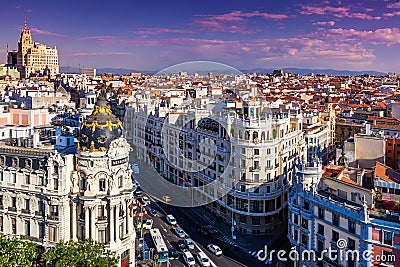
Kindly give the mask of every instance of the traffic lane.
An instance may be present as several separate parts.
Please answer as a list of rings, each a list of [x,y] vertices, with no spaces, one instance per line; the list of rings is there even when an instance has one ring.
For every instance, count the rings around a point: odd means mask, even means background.
[[[197,228],[204,224],[201,223],[202,219],[192,212],[191,213],[189,208],[180,208],[164,204],[165,203],[158,203],[166,212],[173,214],[177,218],[178,222],[183,221],[186,223],[180,223],[181,227],[190,235],[193,240],[199,244],[202,249],[217,266],[265,266],[258,261],[254,259],[249,258],[240,248],[230,246],[223,242],[214,239],[210,239],[203,236],[197,232]],[[213,243],[220,246],[223,251],[223,256],[217,256],[213,254],[207,249],[207,244]]]
[[[162,235],[168,248],[175,247],[178,251],[180,255],[180,256],[178,260],[170,260],[171,266],[186,266],[183,261],[182,255],[183,253],[177,249],[176,244],[181,240],[184,240],[184,238],[179,238],[176,234],[173,226],[166,222],[165,215],[161,215],[161,212],[154,216],[153,217],[149,216],[153,219],[153,228],[159,228]],[[195,258],[199,251],[196,247],[195,249],[189,250],[193,255]],[[154,206],[151,208],[155,208]]]

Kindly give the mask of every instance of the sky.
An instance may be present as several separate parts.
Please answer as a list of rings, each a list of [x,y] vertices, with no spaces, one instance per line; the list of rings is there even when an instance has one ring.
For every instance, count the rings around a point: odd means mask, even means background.
[[[71,66],[123,68],[158,71],[169,66],[189,61],[213,61],[228,65],[238,69],[295,67],[316,69],[327,68],[342,70],[373,70],[387,72],[400,72],[400,0],[312,0],[308,1],[288,0],[202,0],[198,1],[182,0],[156,0],[148,1],[130,0],[108,1],[77,0],[61,1],[17,1],[2,1],[0,13],[2,20],[0,24],[0,63],[5,63],[7,42],[10,50],[17,49],[17,42],[26,16],[33,40],[51,46],[56,45],[59,51],[59,61],[61,66]]]

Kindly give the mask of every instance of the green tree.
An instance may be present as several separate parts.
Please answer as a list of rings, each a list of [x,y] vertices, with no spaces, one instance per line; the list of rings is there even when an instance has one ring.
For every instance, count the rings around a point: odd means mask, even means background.
[[[90,239],[85,239],[87,240],[76,242],[71,241],[65,242],[62,241],[56,244],[56,246],[52,248],[42,255],[41,260],[46,261],[46,266],[62,267],[100,267],[117,266],[118,262],[118,258],[112,253],[104,248],[104,244],[95,242]]]
[[[0,234],[0,266],[12,267],[27,266],[33,266],[36,260],[36,244],[30,241],[22,240],[16,237],[10,238],[4,235]]]

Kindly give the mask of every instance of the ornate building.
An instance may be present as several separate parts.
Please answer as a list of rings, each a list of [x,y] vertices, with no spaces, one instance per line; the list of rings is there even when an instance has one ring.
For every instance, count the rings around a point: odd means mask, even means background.
[[[48,47],[44,44],[38,43],[33,41],[31,35],[30,30],[27,26],[26,18],[24,22],[24,27],[21,33],[20,40],[18,41],[17,62],[17,68],[21,75],[21,78],[28,78],[32,74],[38,72],[41,74],[46,75],[59,73],[58,52],[57,47]]]
[[[39,248],[44,250],[54,245],[61,240],[81,240],[88,238],[104,243],[106,248],[120,256],[120,266],[127,266],[130,262],[134,262],[134,248],[135,232],[133,228],[133,218],[130,210],[133,199],[133,191],[129,161],[129,154],[130,146],[122,135],[122,123],[113,115],[105,100],[100,98],[96,104],[93,113],[82,123],[77,146],[77,153],[67,155],[59,153],[51,147],[45,148],[18,147],[0,143],[0,233],[12,236],[19,236],[36,242]]]

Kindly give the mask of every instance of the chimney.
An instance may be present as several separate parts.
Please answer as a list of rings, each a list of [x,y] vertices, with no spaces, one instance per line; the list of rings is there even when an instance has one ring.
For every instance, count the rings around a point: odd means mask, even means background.
[[[367,136],[371,135],[370,126],[370,124],[366,124],[366,135],[369,135]]]

